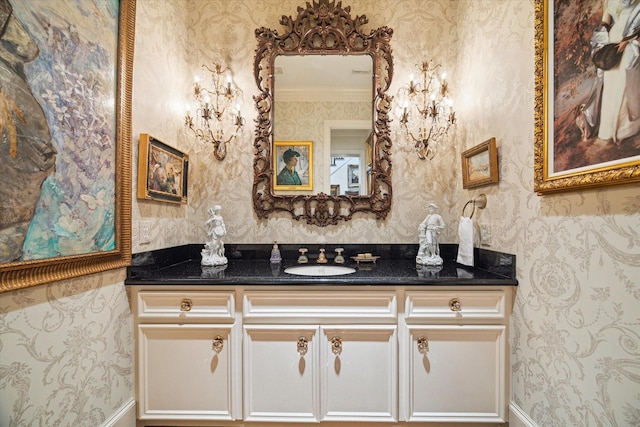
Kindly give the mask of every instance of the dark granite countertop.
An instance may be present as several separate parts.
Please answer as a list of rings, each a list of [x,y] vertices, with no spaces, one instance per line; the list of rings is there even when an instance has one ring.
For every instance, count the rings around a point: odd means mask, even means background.
[[[241,245],[225,244],[228,265],[217,267],[200,266],[200,252],[204,245],[189,245],[135,254],[127,271],[126,285],[341,285],[417,286],[428,285],[516,286],[518,282],[515,276],[515,255],[480,249],[475,250],[476,267],[469,267],[456,263],[457,245],[443,243],[440,247],[444,265],[440,267],[431,267],[416,265],[415,258],[418,248],[418,244],[366,245],[279,245],[283,260],[278,264],[270,264],[269,259],[272,245],[261,244],[253,245]],[[325,248],[329,261],[328,265],[333,265],[334,248],[344,247],[345,266],[356,268],[355,274],[325,277],[292,275],[284,272],[285,268],[296,265],[299,247],[308,247],[309,264],[315,264],[319,248]],[[350,258],[359,253],[369,253],[381,257],[374,263],[357,263]]]

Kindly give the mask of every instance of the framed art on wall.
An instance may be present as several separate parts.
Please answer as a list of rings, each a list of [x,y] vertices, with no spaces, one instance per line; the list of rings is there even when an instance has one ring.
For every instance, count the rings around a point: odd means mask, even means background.
[[[358,187],[359,185],[359,166],[355,164],[349,164],[347,174],[348,172],[347,179],[349,188],[350,187]]]
[[[84,9],[81,2],[41,2],[35,10],[28,1],[3,2],[9,13],[0,15],[6,34],[12,34],[0,47],[6,54],[19,59],[16,63],[0,62],[3,79],[0,97],[6,109],[0,132],[8,142],[0,151],[4,183],[0,192],[0,292],[23,288],[127,266],[131,258],[131,95],[135,17],[135,0],[125,0],[95,3],[93,8]]]
[[[149,134],[140,134],[139,147],[138,178],[138,188],[137,195],[138,199],[187,204],[188,174],[188,155],[163,143]]]
[[[494,137],[482,143],[463,152],[461,156],[462,158],[462,176],[464,189],[473,188],[499,182],[499,177],[498,160],[496,142]]]
[[[274,190],[285,191],[292,191],[313,190],[313,141],[275,141],[273,149],[273,164],[276,165],[274,184]]]
[[[640,79],[640,70],[637,66],[638,34],[633,32],[639,26],[626,24],[640,21],[640,9],[635,2],[620,0],[586,0],[579,2],[569,2],[557,0],[535,0],[535,135],[534,158],[534,190],[539,194],[582,189],[618,184],[640,182],[640,93],[635,86]],[[613,59],[608,64],[602,58]],[[614,55],[602,55],[611,51]]]

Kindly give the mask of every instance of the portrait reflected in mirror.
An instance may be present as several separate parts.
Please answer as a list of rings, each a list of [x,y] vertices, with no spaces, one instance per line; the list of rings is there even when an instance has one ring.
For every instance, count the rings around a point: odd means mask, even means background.
[[[274,144],[274,157],[273,162],[277,172],[276,179],[274,183],[274,191],[284,190],[285,191],[292,191],[313,190],[313,143],[310,141],[276,141]]]

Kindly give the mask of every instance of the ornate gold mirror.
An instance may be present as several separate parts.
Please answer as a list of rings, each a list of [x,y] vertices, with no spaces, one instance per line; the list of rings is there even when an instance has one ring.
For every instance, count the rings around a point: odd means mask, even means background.
[[[362,27],[369,23],[365,15],[351,18],[350,7],[334,0],[315,0],[304,7],[298,7],[296,18],[282,16],[279,23],[286,28],[281,36],[278,31],[262,27],[255,31],[258,42],[254,65],[254,73],[259,94],[254,97],[258,114],[256,121],[253,196],[254,210],[261,220],[279,212],[288,212],[295,220],[304,220],[309,224],[325,226],[349,220],[356,214],[374,215],[376,219],[385,219],[390,210],[392,197],[391,174],[391,144],[388,116],[392,99],[387,93],[393,74],[393,63],[390,42],[393,30],[385,26],[366,33]],[[303,120],[296,120],[295,126],[320,126],[324,132],[315,139],[295,137],[298,142],[287,140],[286,121],[292,119],[285,109],[302,110],[299,117],[308,117],[302,108],[285,107],[283,103],[279,104],[285,80],[278,80],[280,74],[293,72],[288,68],[293,56],[310,59],[295,70],[319,68],[321,74],[310,79],[317,84],[308,90],[293,96],[306,103],[326,103],[325,94],[332,91],[323,87],[324,81],[333,81],[333,89],[347,82],[347,86],[337,90],[341,97],[357,97],[350,110],[362,109],[362,102],[367,102],[363,121],[361,116],[348,117],[344,120],[325,120],[319,125],[309,125]],[[277,176],[284,160],[281,152],[290,148],[300,157],[300,164],[315,172],[315,179],[303,176],[301,189],[312,187],[311,191],[297,191],[295,187],[278,185]],[[341,166],[340,161],[344,162],[346,185],[358,189],[354,191],[338,190],[329,177],[331,168]],[[361,139],[359,146],[337,149],[330,141],[335,130],[336,138]],[[370,94],[362,100],[358,80],[369,79],[366,87]],[[350,156],[359,159],[351,163],[343,161]],[[349,71],[344,74],[334,72],[345,67]],[[338,59],[335,66],[324,60]],[[354,59],[343,66],[345,57]],[[298,76],[308,73],[297,71]],[[305,156],[310,151],[315,154]]]

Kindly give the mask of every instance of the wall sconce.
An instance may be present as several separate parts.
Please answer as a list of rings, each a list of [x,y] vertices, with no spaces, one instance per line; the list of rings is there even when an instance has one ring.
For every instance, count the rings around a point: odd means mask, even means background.
[[[407,139],[415,143],[415,147],[419,158],[431,160],[434,156],[438,144],[443,137],[447,135],[451,127],[457,123],[451,100],[448,95],[449,88],[444,72],[439,78],[436,74],[441,64],[434,65],[432,61],[423,61],[421,66],[417,66],[421,73],[421,81],[415,82],[412,74],[409,85],[399,88],[397,99],[401,112],[400,126],[405,131]]]
[[[201,66],[210,74],[211,80],[209,88],[203,87],[197,76],[193,86],[193,97],[195,105],[195,115],[191,115],[191,107],[187,106],[187,111],[184,121],[185,127],[192,132],[196,139],[205,145],[211,145],[216,159],[223,160],[227,153],[227,144],[236,139],[243,128],[245,121],[240,112],[243,104],[243,91],[233,84],[229,69],[220,64],[216,63],[213,70],[205,65]]]

